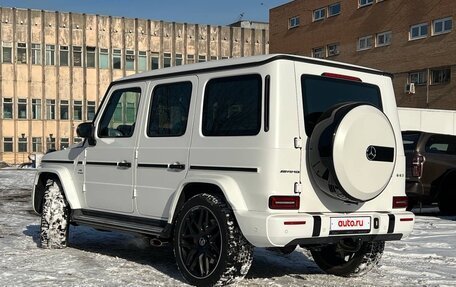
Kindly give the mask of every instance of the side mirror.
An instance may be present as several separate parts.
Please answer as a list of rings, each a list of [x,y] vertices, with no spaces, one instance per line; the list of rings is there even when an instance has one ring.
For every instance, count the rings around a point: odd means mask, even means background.
[[[93,145],[92,146],[96,145],[96,141],[94,138],[94,130],[95,130],[92,122],[86,122],[88,123],[83,123],[79,124],[76,130],[76,132],[78,136],[88,140],[89,145]]]

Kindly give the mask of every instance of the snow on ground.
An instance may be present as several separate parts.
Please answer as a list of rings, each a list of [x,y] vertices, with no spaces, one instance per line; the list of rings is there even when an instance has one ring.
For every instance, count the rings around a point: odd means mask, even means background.
[[[101,232],[88,227],[70,227],[70,247],[60,250],[43,250],[38,247],[40,218],[32,212],[30,197],[34,174],[33,170],[0,170],[0,286],[186,286],[177,268],[171,247],[155,248],[149,246],[146,239],[128,234],[113,232]],[[259,248],[255,250],[253,264],[247,276],[238,286],[401,286],[456,286],[456,217],[440,217],[435,208],[422,210],[417,216],[415,228],[411,236],[403,241],[388,242],[379,268],[360,278],[342,278],[324,274],[315,264],[307,251],[299,248],[291,254],[285,255]]]

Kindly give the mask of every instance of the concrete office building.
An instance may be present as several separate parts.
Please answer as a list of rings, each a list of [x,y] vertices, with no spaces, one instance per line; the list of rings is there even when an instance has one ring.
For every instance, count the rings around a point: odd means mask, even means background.
[[[270,53],[290,53],[356,64],[388,71],[394,74],[393,82],[398,106],[407,107],[445,109],[456,110],[456,34],[453,24],[456,12],[456,1],[450,0],[296,0],[270,10]],[[410,83],[414,83],[415,94],[410,93]]]
[[[81,140],[76,137],[75,129],[79,123],[92,120],[107,87],[112,80],[128,75],[152,69],[236,57],[264,54],[269,52],[267,24],[263,23],[236,23],[231,26],[216,26],[180,23],[80,14],[9,8],[0,8],[0,36],[1,42],[0,59],[0,91],[2,108],[0,112],[0,160],[12,163],[26,162],[29,154],[33,152],[44,152],[54,148],[59,149]]]

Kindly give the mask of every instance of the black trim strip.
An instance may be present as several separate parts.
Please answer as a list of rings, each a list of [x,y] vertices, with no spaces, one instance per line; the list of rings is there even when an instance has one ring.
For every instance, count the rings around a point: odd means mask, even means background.
[[[228,167],[208,166],[190,166],[190,169],[193,170],[201,170],[220,171],[226,171],[245,172],[249,172],[258,173],[258,168],[253,168],[233,167]]]
[[[270,75],[267,75],[265,79],[264,106],[264,131],[267,132],[269,131],[270,119]]]
[[[117,162],[86,162],[86,165],[94,165],[109,166],[117,166]]]
[[[143,168],[163,168],[167,169],[168,167],[168,165],[166,164],[152,164],[140,163],[139,162],[138,167]]]
[[[176,72],[165,73],[154,75],[146,75],[138,77],[122,79],[112,82],[112,84],[135,82],[146,80],[181,76],[192,75],[199,73],[207,73],[219,71],[223,71],[232,69],[236,69],[254,67],[261,65],[267,64],[274,61],[279,60],[288,60],[318,65],[345,69],[362,72],[378,75],[387,76],[393,79],[393,74],[385,72],[366,68],[362,67],[355,67],[346,65],[341,63],[333,62],[324,62],[316,59],[306,58],[299,57],[291,55],[275,55],[265,60],[261,61],[238,64],[226,65],[214,67],[197,69],[193,69],[184,71]]]
[[[74,162],[75,161],[65,160],[43,160],[40,162],[47,163],[62,163],[73,164]]]
[[[366,150],[366,156],[369,161],[393,162],[394,162],[394,149],[393,147],[375,146],[371,145],[373,146],[369,146]]]
[[[321,216],[313,216],[314,222],[313,228],[312,237],[316,237],[320,235],[321,227]]]
[[[97,211],[93,210],[81,209],[80,208],[79,213],[75,211],[74,215],[77,217],[79,215],[96,218],[101,218],[109,220],[121,222],[136,223],[146,225],[163,228],[167,225],[167,221],[140,217],[136,216],[125,215],[107,212]]]
[[[387,233],[389,233],[389,234],[394,232],[395,226],[395,215],[393,214],[388,214],[389,218],[389,224]]]

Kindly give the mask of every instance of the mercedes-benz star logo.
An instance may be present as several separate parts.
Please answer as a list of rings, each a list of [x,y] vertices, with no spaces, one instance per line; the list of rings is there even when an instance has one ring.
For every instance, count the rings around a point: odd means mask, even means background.
[[[366,155],[367,159],[371,161],[375,159],[377,155],[377,153],[375,147],[371,145],[371,146],[368,147],[366,151]]]

